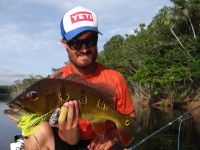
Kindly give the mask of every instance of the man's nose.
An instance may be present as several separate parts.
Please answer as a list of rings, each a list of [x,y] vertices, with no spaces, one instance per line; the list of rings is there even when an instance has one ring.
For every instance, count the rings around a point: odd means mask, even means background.
[[[89,51],[86,45],[87,44],[83,44],[80,50],[80,52],[85,53],[87,53]]]

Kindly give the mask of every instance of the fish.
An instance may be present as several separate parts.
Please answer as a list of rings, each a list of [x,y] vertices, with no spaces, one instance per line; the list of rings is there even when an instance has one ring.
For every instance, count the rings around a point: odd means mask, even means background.
[[[81,118],[90,122],[94,131],[98,135],[104,135],[106,130],[105,121],[109,120],[115,124],[117,128],[118,137],[121,144],[126,145],[130,144],[133,141],[135,133],[139,132],[138,131],[138,126],[134,118],[130,117],[129,115],[125,115],[117,111],[116,106],[114,99],[116,94],[116,90],[111,86],[106,83],[92,83],[84,78],[77,74],[71,74],[64,79],[52,78],[45,78],[38,81],[27,88],[21,93],[8,103],[9,108],[4,111],[13,121],[17,122],[15,118],[16,116],[19,120],[21,115],[22,116],[28,112],[34,113],[40,115],[44,115],[51,112],[57,108],[61,108],[63,104],[67,101],[73,100],[77,100],[78,102],[80,117]]]

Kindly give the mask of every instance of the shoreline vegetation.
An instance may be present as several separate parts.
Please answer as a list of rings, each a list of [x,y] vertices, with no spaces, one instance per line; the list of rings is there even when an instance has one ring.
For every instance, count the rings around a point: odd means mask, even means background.
[[[8,101],[10,100],[19,94],[23,91],[28,87],[37,81],[44,78],[40,75],[34,75],[36,76],[30,75],[29,77],[22,80],[17,80],[11,85],[0,85],[0,101]]]
[[[160,109],[166,107],[171,109],[182,108],[184,109],[200,104],[200,26],[200,2],[193,0],[171,0],[173,5],[162,7],[147,27],[144,23],[141,23],[137,29],[135,29],[133,34],[127,34],[124,36],[116,34],[109,40],[108,40],[104,46],[104,50],[99,52],[98,62],[102,63],[121,72],[125,77],[132,92],[134,102],[143,107],[147,107],[151,106]],[[8,85],[0,86],[0,97],[6,94],[12,97],[16,95],[35,82],[43,78],[45,78],[37,74],[36,76],[31,76],[21,81],[19,80],[15,81],[13,85],[9,86]],[[54,72],[58,69],[52,68],[52,72]]]
[[[200,1],[190,0],[171,0],[173,5],[161,8],[158,13],[147,27],[144,23],[140,24],[138,28],[134,30],[134,34],[126,34],[125,37],[121,35],[114,35],[104,46],[104,51],[100,52],[99,62],[118,70],[125,76],[130,88],[133,92],[134,98],[142,106],[152,106],[158,108],[165,107],[173,109],[184,107],[187,105],[199,103],[200,99],[200,23]]]

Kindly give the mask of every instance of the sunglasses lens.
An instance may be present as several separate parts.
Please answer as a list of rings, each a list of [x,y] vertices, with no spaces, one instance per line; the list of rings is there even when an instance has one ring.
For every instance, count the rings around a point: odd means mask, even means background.
[[[72,49],[77,49],[77,45],[75,41],[76,40],[71,39],[73,40],[71,40],[67,42],[68,46]]]
[[[94,36],[94,37],[87,39],[87,41],[85,41],[86,46],[89,48],[90,48],[97,45],[98,36]]]
[[[80,50],[82,47],[83,43],[81,41],[77,41],[75,45],[76,50]]]
[[[73,39],[67,42],[70,48],[76,50],[80,50],[82,47],[84,43],[88,49],[89,48],[90,48],[97,45],[98,37],[99,36],[95,35],[93,36],[83,40],[79,40]]]

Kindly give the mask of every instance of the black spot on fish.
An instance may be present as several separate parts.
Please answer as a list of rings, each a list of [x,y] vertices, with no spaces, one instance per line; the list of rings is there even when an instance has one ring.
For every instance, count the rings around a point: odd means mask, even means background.
[[[61,94],[60,97],[64,103],[64,101],[67,101],[69,100],[69,96],[65,87],[63,85],[60,90]]]
[[[80,104],[85,105],[87,104],[87,97],[85,95],[81,95],[78,99],[80,103]]]

